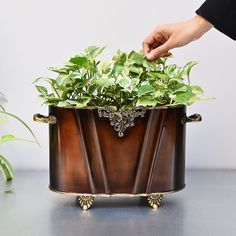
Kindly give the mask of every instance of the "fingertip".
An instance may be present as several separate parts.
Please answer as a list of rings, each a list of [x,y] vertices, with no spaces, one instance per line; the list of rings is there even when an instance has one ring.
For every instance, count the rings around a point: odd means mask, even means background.
[[[154,56],[152,52],[150,54],[149,52],[146,56],[147,59],[151,61],[152,60],[154,60]]]

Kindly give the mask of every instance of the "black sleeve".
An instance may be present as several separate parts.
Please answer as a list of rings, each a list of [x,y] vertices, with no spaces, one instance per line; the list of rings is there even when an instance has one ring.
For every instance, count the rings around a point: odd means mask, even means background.
[[[220,31],[234,40],[236,40],[236,0],[206,0],[202,5],[196,12],[196,13],[204,18],[214,25],[215,28]]]

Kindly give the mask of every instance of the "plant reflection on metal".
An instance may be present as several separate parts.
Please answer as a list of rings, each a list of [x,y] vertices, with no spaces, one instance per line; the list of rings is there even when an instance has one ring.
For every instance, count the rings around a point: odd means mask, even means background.
[[[94,196],[88,195],[82,195],[78,197],[78,200],[82,209],[84,210],[88,210],[90,208],[94,201]]]
[[[121,109],[118,111],[113,111],[111,108],[107,107],[104,109],[98,109],[99,118],[100,117],[102,117],[109,118],[111,127],[112,126],[114,126],[114,130],[118,132],[118,137],[123,137],[125,132],[127,128],[134,126],[134,119],[138,117],[144,117],[146,109],[138,108],[126,111]]]
[[[161,204],[163,197],[163,195],[161,194],[149,194],[151,195],[147,195],[149,196],[147,197],[149,205],[155,209],[159,208]]]

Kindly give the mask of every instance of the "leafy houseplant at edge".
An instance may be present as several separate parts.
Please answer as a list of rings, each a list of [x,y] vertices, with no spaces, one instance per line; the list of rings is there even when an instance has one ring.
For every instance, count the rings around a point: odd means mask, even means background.
[[[61,67],[50,67],[49,70],[57,74],[55,78],[41,77],[35,81],[39,96],[45,105],[49,105],[49,116],[35,115],[33,119],[50,124],[50,189],[66,193],[74,193],[78,195],[80,204],[83,209],[90,207],[96,195],[103,194],[107,195],[122,194],[147,196],[149,204],[155,208],[159,206],[164,193],[180,190],[184,187],[185,128],[186,122],[200,121],[201,117],[197,114],[186,117],[186,105],[190,105],[196,101],[204,100],[202,87],[190,84],[190,71],[197,63],[192,61],[181,67],[175,64],[168,64],[169,56],[160,58],[152,62],[145,59],[142,52],[133,51],[126,53],[119,50],[110,61],[98,60],[97,57],[103,52],[104,48],[91,46],[83,53],[72,57]],[[48,86],[37,85],[41,81],[47,82]]]
[[[1,171],[6,182],[7,183],[6,192],[11,191],[11,184],[14,178],[14,171],[10,163],[4,155],[0,153],[0,171]],[[0,104],[0,123],[4,123],[7,122],[7,117],[10,117],[16,120],[24,126],[31,134],[34,139],[34,141],[38,143],[38,142],[33,132],[27,124],[21,119],[17,116],[13,114],[6,111],[5,111],[4,107]],[[5,143],[13,141],[28,141],[33,142],[30,140],[28,140],[17,137],[11,134],[5,134],[0,136],[0,145],[2,145]],[[0,95],[2,98],[6,98],[5,97],[0,91]]]

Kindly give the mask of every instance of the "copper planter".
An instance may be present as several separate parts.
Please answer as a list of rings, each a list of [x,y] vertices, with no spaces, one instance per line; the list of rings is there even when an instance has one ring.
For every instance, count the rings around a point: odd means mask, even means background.
[[[130,114],[123,120],[122,127],[117,128],[117,124],[114,124],[114,115],[109,117],[98,117],[108,113],[93,108],[79,109],[50,106],[48,118],[36,113],[34,120],[49,123],[50,151],[50,189],[57,192],[75,194],[79,196],[79,201],[83,209],[89,208],[93,201],[95,196],[100,195],[110,196],[115,195],[144,196],[148,196],[148,202],[155,208],[160,205],[163,194],[177,191],[183,189],[185,185],[185,134],[186,122],[201,121],[201,116],[196,114],[187,118],[185,106],[165,107],[146,110],[140,115],[131,120],[131,126],[121,133],[118,129],[127,125],[127,119],[131,118]],[[121,122],[122,117],[118,114],[117,122]]]

